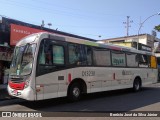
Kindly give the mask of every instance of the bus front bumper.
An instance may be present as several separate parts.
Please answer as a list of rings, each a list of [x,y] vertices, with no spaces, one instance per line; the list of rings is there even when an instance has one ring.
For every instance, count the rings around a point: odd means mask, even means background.
[[[35,95],[34,90],[30,87],[28,87],[22,90],[16,90],[9,87],[9,86],[8,84],[7,88],[9,95],[20,98],[31,101],[34,101],[35,99]]]

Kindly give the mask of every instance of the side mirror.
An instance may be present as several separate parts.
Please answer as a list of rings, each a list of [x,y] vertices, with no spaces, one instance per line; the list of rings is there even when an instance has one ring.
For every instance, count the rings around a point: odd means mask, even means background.
[[[0,16],[0,23],[2,23],[2,16]]]

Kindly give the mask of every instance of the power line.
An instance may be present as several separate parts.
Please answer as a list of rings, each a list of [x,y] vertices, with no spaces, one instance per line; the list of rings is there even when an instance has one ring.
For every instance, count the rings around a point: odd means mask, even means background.
[[[58,6],[54,4],[52,3],[47,2],[42,0],[31,0],[34,1],[39,1],[37,2],[41,1],[41,2],[50,6],[53,6],[54,5],[54,7],[58,7],[68,9],[73,10],[76,11],[74,10],[79,11],[83,11],[81,9],[73,8],[68,7],[68,6],[61,5],[59,6],[58,4]],[[99,12],[91,10],[87,11],[88,12],[96,14],[94,13],[96,13],[100,15],[104,15],[113,16],[125,16],[127,15],[118,14],[104,13]]]
[[[53,9],[53,6],[51,10],[48,6],[48,8],[40,6],[38,6],[38,7],[32,4],[25,3],[25,6],[24,3],[11,0],[7,0],[7,1],[4,2],[8,2],[13,5],[14,4],[22,6],[23,8],[27,8],[28,7],[33,8],[33,10],[37,10],[38,9],[44,11],[48,10],[46,11],[48,12],[52,12],[52,14],[55,13],[55,14],[59,14],[59,13],[64,15],[77,16],[80,18],[85,17],[92,18],[94,18],[92,17],[97,18],[95,15],[95,10],[94,12],[93,10],[92,13],[94,13],[94,16],[90,15],[87,15],[79,13],[75,13],[70,11],[65,11],[61,9],[64,7],[59,7],[58,11],[57,9]],[[125,15],[121,15],[109,14],[103,13],[100,13],[96,14],[97,16],[98,15],[98,17],[102,17],[103,19],[105,16],[106,15],[119,16],[123,16]],[[52,5],[50,4],[48,3],[48,5]],[[45,3],[44,0],[43,2]],[[71,7],[70,9],[72,9]],[[75,10],[74,8],[73,10]],[[77,8],[76,10],[78,10]]]

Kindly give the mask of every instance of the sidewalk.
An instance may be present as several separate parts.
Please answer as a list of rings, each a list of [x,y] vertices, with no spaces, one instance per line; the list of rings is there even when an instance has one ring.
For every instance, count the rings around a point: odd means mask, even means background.
[[[8,94],[7,88],[7,85],[0,85],[0,101],[10,99],[14,98],[12,97]]]

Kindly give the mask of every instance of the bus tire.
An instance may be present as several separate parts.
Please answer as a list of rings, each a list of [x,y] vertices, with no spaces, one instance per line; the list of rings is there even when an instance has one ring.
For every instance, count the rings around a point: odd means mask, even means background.
[[[134,92],[140,91],[141,87],[141,82],[140,78],[136,78],[133,83],[133,88]]]
[[[82,90],[80,85],[78,83],[74,83],[70,86],[68,96],[69,100],[73,102],[76,101],[80,100],[82,94]]]

